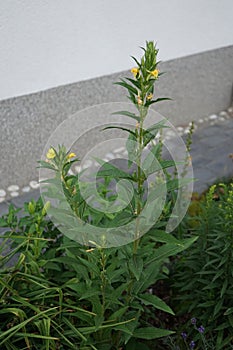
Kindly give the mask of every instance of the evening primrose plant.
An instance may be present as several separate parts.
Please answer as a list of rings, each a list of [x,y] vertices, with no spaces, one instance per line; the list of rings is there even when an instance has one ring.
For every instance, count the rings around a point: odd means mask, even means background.
[[[154,327],[147,314],[153,308],[155,316],[161,310],[174,316],[172,309],[160,297],[150,293],[150,287],[164,277],[164,263],[171,256],[179,253],[191,245],[197,238],[177,239],[164,229],[169,218],[170,206],[180,185],[178,179],[168,174],[165,170],[176,165],[173,161],[163,160],[161,151],[162,141],[156,137],[165,126],[164,120],[147,128],[143,127],[151,105],[167,98],[155,98],[155,87],[161,74],[158,69],[157,55],[158,51],[153,42],[147,42],[140,60],[133,58],[136,65],[131,71],[132,76],[115,83],[126,89],[129,99],[136,109],[135,113],[126,110],[115,112],[136,121],[132,129],[115,125],[108,126],[104,129],[120,129],[127,133],[126,147],[128,154],[128,170],[122,169],[111,163],[98,160],[102,166],[96,175],[97,180],[96,185],[101,199],[97,206],[91,206],[92,186],[88,181],[81,183],[80,179],[81,173],[75,175],[69,171],[78,160],[75,154],[61,145],[57,148],[52,146],[47,150],[46,159],[39,162],[41,167],[54,175],[44,181],[45,189],[44,195],[50,202],[32,202],[25,206],[25,217],[18,219],[14,208],[2,219],[1,225],[10,229],[5,233],[5,243],[10,239],[17,244],[11,256],[19,254],[18,262],[8,269],[3,263],[10,259],[5,254],[0,272],[1,282],[0,300],[2,323],[0,333],[0,349],[38,349],[42,350],[73,349],[117,350],[142,349],[148,350],[147,341],[170,335],[174,331]],[[116,203],[117,195],[111,188],[112,179],[121,184],[121,201],[125,204],[124,208],[114,211],[107,210]],[[149,175],[153,177],[152,190],[147,198],[147,182]],[[166,173],[165,181],[157,181],[157,173],[162,170]],[[157,218],[154,213],[161,207],[161,198],[166,188],[162,210]],[[130,241],[126,244],[123,238],[126,234],[130,235]],[[150,154],[144,157],[144,150],[150,146]],[[109,244],[109,235],[112,242],[115,235],[117,245]],[[106,206],[106,211],[97,210],[102,204]],[[53,198],[59,205],[53,209]],[[51,217],[44,217],[45,209]],[[126,179],[131,186],[124,187]],[[125,199],[127,194],[131,194],[130,200]],[[75,235],[82,237],[77,242]],[[123,243],[119,245],[119,236]],[[101,233],[99,241],[97,232]]]

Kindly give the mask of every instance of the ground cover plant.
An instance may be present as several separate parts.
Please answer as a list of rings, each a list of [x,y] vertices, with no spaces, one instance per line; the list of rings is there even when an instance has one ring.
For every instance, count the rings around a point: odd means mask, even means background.
[[[169,263],[169,258],[183,251],[196,241],[196,236],[180,238],[164,231],[180,186],[186,185],[176,175],[166,170],[175,166],[174,161],[163,159],[161,138],[155,138],[165,126],[163,121],[155,124],[146,129],[144,123],[151,105],[167,98],[155,98],[155,85],[161,75],[158,69],[157,55],[158,51],[153,42],[147,42],[140,60],[134,59],[136,65],[131,71],[133,76],[117,83],[124,88],[137,112],[122,111],[118,113],[135,120],[134,129],[123,128],[129,134],[126,143],[128,154],[128,172],[108,163],[102,162],[102,169],[97,173],[100,180],[98,190],[104,203],[113,203],[116,199],[116,194],[110,190],[111,179],[118,181],[126,179],[131,182],[132,199],[123,209],[114,213],[100,212],[89,205],[83,200],[78,175],[70,175],[69,170],[78,159],[75,154],[62,145],[56,149],[52,146],[48,151],[46,160],[40,162],[40,166],[50,170],[54,175],[47,193],[59,200],[59,188],[65,195],[65,199],[72,211],[71,217],[62,201],[55,212],[49,202],[42,201],[26,203],[22,214],[11,205],[8,213],[1,218],[0,226],[6,229],[2,237],[0,279],[0,348],[9,350],[36,349],[42,350],[73,349],[119,350],[124,349],[151,349],[149,341],[173,334],[173,330],[169,328],[156,327],[152,319],[161,311],[174,315],[173,310],[155,293],[150,293],[150,286],[163,279],[168,272],[165,263]],[[101,229],[114,227],[115,232],[133,219],[135,224],[131,227],[133,242],[120,246],[105,247],[106,234],[102,236],[102,244],[98,244],[94,241],[82,245],[61,232],[54,223],[46,216],[47,212],[53,213],[56,223],[70,225],[75,219],[84,222],[78,229],[85,236],[86,224],[92,224]],[[150,206],[147,205],[146,190],[146,183],[149,176],[154,176],[154,185],[150,194]],[[159,217],[155,219],[156,208],[160,206],[162,193],[166,186],[166,193],[164,207]],[[159,161],[159,170],[164,170],[165,182],[157,177]],[[143,151],[150,144],[150,154],[143,158]],[[88,196],[89,183],[85,183],[85,189]],[[145,235],[141,234],[142,227],[147,229]],[[146,215],[141,215],[146,207]],[[120,128],[112,125],[107,128]]]

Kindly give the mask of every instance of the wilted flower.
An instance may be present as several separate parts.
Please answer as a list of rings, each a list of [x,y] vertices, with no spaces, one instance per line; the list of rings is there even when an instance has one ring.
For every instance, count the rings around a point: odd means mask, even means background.
[[[137,99],[138,105],[142,105],[143,102],[142,101],[140,96],[138,96]]]

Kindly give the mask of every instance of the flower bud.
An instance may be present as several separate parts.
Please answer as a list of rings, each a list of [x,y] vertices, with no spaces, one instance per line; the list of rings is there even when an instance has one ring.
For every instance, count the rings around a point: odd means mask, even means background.
[[[29,202],[28,207],[28,211],[31,215],[35,213],[36,206],[34,202],[30,201],[32,202]]]
[[[46,215],[48,210],[50,209],[51,205],[51,204],[49,201],[45,203],[43,208],[42,211],[42,215],[45,216]]]

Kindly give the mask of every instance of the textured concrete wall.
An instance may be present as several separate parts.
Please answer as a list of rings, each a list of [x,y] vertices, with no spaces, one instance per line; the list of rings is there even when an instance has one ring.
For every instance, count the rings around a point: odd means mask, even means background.
[[[26,185],[30,180],[38,178],[38,172],[36,168],[38,160],[51,132],[65,119],[76,112],[88,106],[108,102],[127,101],[125,96],[124,89],[112,83],[129,73],[123,72],[121,73],[63,86],[24,96],[0,101],[1,134],[0,139],[0,188],[5,188],[10,184]],[[159,80],[157,93],[158,97],[168,96],[174,99],[170,102],[162,102],[156,105],[156,109],[170,120],[174,125],[182,125],[199,118],[222,110],[228,107],[231,103],[233,75],[233,46],[231,46],[162,63],[159,70],[168,72]]]
[[[0,50],[1,54],[0,67],[0,100],[46,89],[61,85],[110,74],[127,69],[131,62],[130,55],[136,55],[141,54],[140,46],[144,46],[146,40],[153,40],[158,43],[159,53],[159,59],[168,60],[233,44],[232,38],[233,26],[232,16],[233,10],[233,0],[174,0],[170,1],[158,0],[146,0],[142,5],[142,0],[93,0],[89,1],[77,0],[0,0]]]

